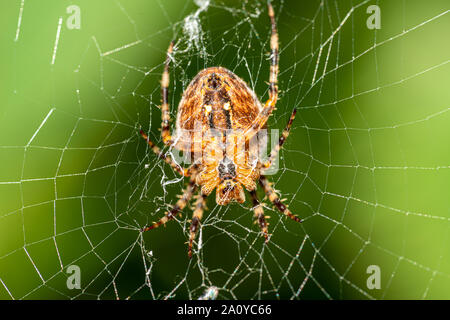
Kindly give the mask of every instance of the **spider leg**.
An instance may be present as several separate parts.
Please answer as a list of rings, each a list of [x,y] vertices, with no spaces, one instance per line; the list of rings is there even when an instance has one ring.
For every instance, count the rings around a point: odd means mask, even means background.
[[[280,138],[278,143],[271,151],[269,158],[266,162],[262,164],[263,169],[268,169],[271,165],[275,159],[283,145],[289,135],[292,124],[296,114],[296,109],[294,108],[291,115],[289,120]]]
[[[192,256],[192,250],[193,240],[195,239],[203,213],[206,208],[206,200],[207,196],[203,194],[199,194],[196,201],[195,205],[195,209],[193,213],[193,216],[192,221],[190,227],[190,232],[188,250],[188,255],[190,259]]]
[[[266,221],[266,216],[265,218],[263,208],[257,197],[256,190],[255,188],[254,190],[250,191],[249,192],[252,198],[253,204],[254,217],[258,223],[265,238],[265,241],[267,244],[268,240],[268,225],[269,225]]]
[[[150,140],[147,134],[142,130],[140,130],[140,135],[145,139],[152,150],[157,156],[163,160],[168,164],[177,172],[181,175],[186,177],[190,175],[189,169],[183,168],[178,164],[174,162],[172,158],[167,154],[162,152],[160,148],[154,143]]]
[[[196,188],[195,179],[191,179],[187,187],[184,191],[180,198],[176,203],[171,210],[165,212],[165,216],[161,218],[158,222],[154,222],[152,225],[144,227],[141,231],[144,232],[158,227],[161,225],[163,225],[174,218],[177,214],[181,212],[189,202],[192,197],[194,192]]]
[[[261,175],[259,181],[266,194],[268,198],[278,210],[279,211],[291,219],[298,222],[302,222],[302,221],[299,217],[295,215],[288,209],[286,205],[283,204],[272,187],[271,184],[264,175]]]
[[[271,50],[271,57],[270,55],[271,61],[270,71],[269,92],[269,99],[266,103],[266,107],[269,106],[273,108],[277,100],[278,90],[278,84],[277,86],[278,81],[279,63],[279,42],[276,23],[274,15],[274,11],[272,5],[268,1],[268,12],[271,22],[271,38],[270,42]]]
[[[245,136],[248,137],[253,137],[266,123],[268,119],[275,107],[278,97],[278,84],[279,62],[279,41],[277,29],[274,12],[273,8],[269,0],[268,2],[268,14],[271,21],[271,37],[270,42],[271,52],[270,59],[271,63],[270,67],[269,86],[269,98],[266,102],[263,108],[254,120],[252,126],[246,131]]]
[[[169,145],[173,143],[171,134],[170,129],[170,120],[171,118],[169,108],[169,100],[168,102],[169,94],[169,87],[170,79],[169,74],[170,56],[173,51],[173,40],[169,46],[167,53],[164,70],[162,75],[161,86],[161,90],[162,104],[161,106],[162,116],[161,133],[164,144]]]

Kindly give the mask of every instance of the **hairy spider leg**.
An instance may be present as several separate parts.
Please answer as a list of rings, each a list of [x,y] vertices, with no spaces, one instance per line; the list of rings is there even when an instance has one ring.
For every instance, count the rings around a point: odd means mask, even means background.
[[[170,122],[171,116],[170,118],[169,103],[169,86],[170,80],[169,73],[169,69],[171,57],[170,56],[173,51],[173,40],[168,47],[164,70],[162,75],[161,86],[161,92],[162,102],[161,109],[162,115],[161,134],[164,144],[169,145],[173,143],[171,134],[170,129]]]
[[[266,244],[268,241],[268,227],[269,223],[266,222],[266,218],[270,218],[265,216],[264,215],[264,211],[262,206],[257,196],[256,189],[249,191],[250,194],[252,198],[253,204],[253,208],[255,220],[259,225],[265,239]]]
[[[193,216],[190,227],[190,232],[188,250],[188,255],[190,259],[192,256],[192,248],[193,242],[195,238],[199,228],[200,222],[203,216],[203,213],[206,208],[206,201],[207,195],[201,194],[199,194],[195,203],[195,209],[193,213]]]
[[[145,227],[140,231],[145,232],[149,230],[154,229],[166,223],[171,220],[184,209],[191,199],[197,187],[195,183],[195,179],[191,179],[188,184],[187,188],[184,191],[180,198],[176,203],[171,210],[165,212],[165,216],[161,218],[158,222],[155,222],[151,225]]]
[[[263,175],[261,175],[259,181],[266,194],[268,198],[278,210],[279,211],[291,219],[298,222],[302,222],[302,221],[299,217],[295,215],[288,209],[286,205],[283,204],[272,187],[272,183],[268,181],[268,179]]]
[[[296,109],[294,108],[291,115],[289,120],[285,128],[282,133],[281,137],[279,139],[278,143],[271,151],[269,158],[262,166],[264,169],[268,169],[272,164],[283,145],[289,135],[292,124],[295,118],[296,113]]]
[[[160,148],[154,143],[150,140],[147,134],[142,130],[140,130],[140,134],[147,142],[151,149],[159,158],[163,160],[172,167],[172,169],[181,175],[186,177],[190,175],[190,169],[188,168],[184,168],[182,167],[174,161],[173,160],[168,154],[162,152]]]
[[[254,136],[266,123],[268,119],[275,107],[278,97],[278,84],[279,62],[279,42],[277,28],[273,8],[269,0],[268,5],[268,14],[270,18],[271,22],[271,35],[270,44],[271,50],[270,59],[271,65],[270,65],[269,88],[269,98],[266,102],[263,108],[254,120],[252,126],[245,131],[245,136],[250,138]]]
[[[273,108],[277,100],[278,94],[278,84],[279,62],[279,42],[276,23],[275,21],[274,12],[272,5],[268,1],[268,12],[271,22],[271,40],[270,38],[271,54],[270,58],[271,60],[270,72],[269,89],[269,99],[266,103],[266,107],[268,104]]]

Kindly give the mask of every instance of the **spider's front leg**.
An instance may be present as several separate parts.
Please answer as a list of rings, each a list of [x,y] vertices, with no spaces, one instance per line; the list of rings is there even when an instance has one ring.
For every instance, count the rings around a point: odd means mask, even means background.
[[[286,205],[284,205],[272,187],[271,184],[264,175],[261,175],[259,181],[266,194],[268,198],[273,204],[277,209],[279,211],[291,219],[298,222],[302,222],[302,221],[299,217],[295,215],[288,209]]]
[[[257,197],[256,189],[249,191],[249,192],[252,198],[253,204],[254,217],[258,223],[263,234],[265,238],[265,241],[267,244],[268,240],[268,227],[269,223],[267,223],[265,219],[269,217],[264,216],[264,210]]]
[[[203,194],[199,194],[196,201],[192,219],[190,227],[190,232],[188,250],[188,255],[190,259],[192,256],[192,248],[193,242],[197,234],[201,219],[202,219],[204,210],[206,209],[206,200],[207,196]]]

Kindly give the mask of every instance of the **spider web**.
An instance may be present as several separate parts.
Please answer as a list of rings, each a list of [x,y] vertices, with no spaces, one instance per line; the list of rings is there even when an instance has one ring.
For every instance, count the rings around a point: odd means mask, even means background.
[[[187,207],[181,217],[163,227],[141,234],[140,228],[160,218],[180,194],[186,183],[152,153],[138,132],[142,128],[163,148],[160,136],[159,85],[168,41],[176,40],[172,57],[170,99],[173,120],[181,94],[197,71],[213,65],[225,66],[246,80],[263,102],[268,96],[270,26],[265,1],[181,1],[121,1],[81,4],[81,30],[67,30],[63,13],[70,2],[59,1],[42,30],[51,41],[32,39],[40,4],[21,0],[10,10],[8,45],[14,55],[11,90],[2,117],[0,149],[2,164],[0,171],[0,298],[17,299],[49,298],[128,299],[199,299],[209,290],[216,291],[219,299],[329,299],[450,298],[449,220],[450,118],[448,37],[449,19],[447,3],[348,1],[273,1],[280,35],[280,99],[268,126],[282,130],[293,107],[298,109],[292,132],[280,154],[279,169],[270,179],[292,211],[305,220],[300,225],[277,213],[266,199],[264,208],[270,223],[271,241],[264,245],[258,226],[253,224],[250,200],[241,205],[217,206],[212,195],[196,241],[192,260],[188,260],[186,243],[191,212]],[[375,3],[381,8],[381,29],[371,30],[366,27],[367,7]],[[66,285],[69,265],[81,267],[81,289],[69,290]],[[381,289],[368,289],[366,268],[372,264],[380,267]],[[42,90],[25,90],[24,81],[41,82],[41,73],[49,78]],[[38,56],[42,50],[46,62],[26,60],[25,54]],[[12,105],[19,114],[19,119],[11,116]],[[108,20],[99,16],[108,11]]]

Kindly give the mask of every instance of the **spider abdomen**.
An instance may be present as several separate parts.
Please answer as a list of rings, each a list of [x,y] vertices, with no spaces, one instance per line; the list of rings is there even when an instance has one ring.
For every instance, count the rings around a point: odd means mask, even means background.
[[[251,126],[262,108],[262,106],[255,94],[242,79],[226,68],[220,67],[212,67],[200,71],[187,87],[179,104],[176,123],[176,148],[187,151],[194,151],[195,145],[201,139],[203,134],[208,131],[215,131],[220,132],[224,131],[243,132]]]

